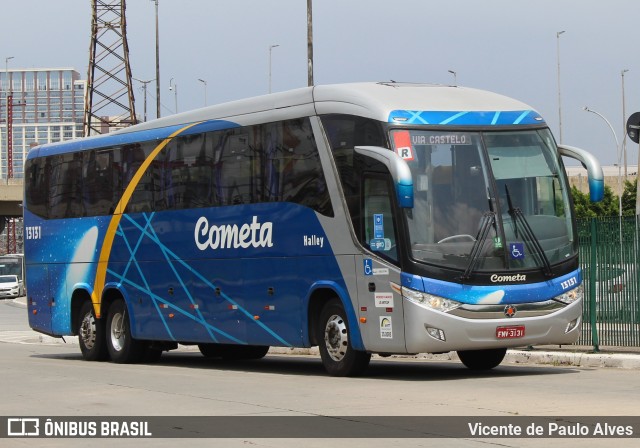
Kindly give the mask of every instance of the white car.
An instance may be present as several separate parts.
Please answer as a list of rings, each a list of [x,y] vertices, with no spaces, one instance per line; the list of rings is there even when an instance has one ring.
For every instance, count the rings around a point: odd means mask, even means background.
[[[24,295],[24,288],[22,280],[19,279],[17,275],[0,275],[0,298],[12,298],[19,297]]]

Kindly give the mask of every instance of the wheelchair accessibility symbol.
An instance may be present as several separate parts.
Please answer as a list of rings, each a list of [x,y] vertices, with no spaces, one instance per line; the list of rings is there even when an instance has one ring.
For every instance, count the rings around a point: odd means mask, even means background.
[[[365,259],[363,260],[364,264],[364,275],[371,276],[369,275],[373,275],[373,264],[371,259]]]
[[[510,255],[512,259],[524,259],[525,257],[524,243],[509,243],[509,249]]]

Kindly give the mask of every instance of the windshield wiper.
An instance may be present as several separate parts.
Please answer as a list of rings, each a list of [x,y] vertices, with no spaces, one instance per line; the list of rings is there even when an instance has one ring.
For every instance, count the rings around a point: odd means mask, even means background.
[[[479,230],[469,255],[469,262],[464,272],[461,277],[462,280],[468,280],[476,266],[481,254],[483,244],[491,227],[495,222],[495,212],[491,211],[483,213]]]
[[[535,253],[539,256],[545,276],[550,277],[553,275],[550,263],[538,239],[529,224],[522,210],[518,207],[514,207],[512,201],[507,184],[505,186],[506,196],[509,209],[508,212],[511,216],[513,220],[515,229],[515,236],[518,237],[517,233],[518,221],[520,221],[522,228],[522,235],[526,242],[530,244],[533,248]]]

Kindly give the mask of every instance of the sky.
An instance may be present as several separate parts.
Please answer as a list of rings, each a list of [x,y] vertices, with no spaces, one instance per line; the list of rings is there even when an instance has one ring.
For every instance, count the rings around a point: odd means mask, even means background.
[[[560,47],[560,83],[563,143],[589,150],[606,166],[624,162],[611,129],[603,118],[583,110],[586,105],[609,120],[622,148],[625,131],[622,110],[622,70],[630,70],[624,74],[626,115],[640,111],[640,59],[638,49],[640,22],[636,0],[403,0],[395,3],[383,0],[313,0],[314,84],[388,80],[453,84],[455,71],[458,85],[489,90],[519,99],[538,111],[545,119],[559,142],[558,42]],[[205,104],[205,79],[208,105],[269,93],[269,46],[280,45],[271,49],[271,85],[274,92],[307,86],[307,0],[158,0],[162,116],[175,113],[175,91],[169,91],[170,80],[178,86],[177,103],[180,112],[201,107]],[[12,56],[8,69],[55,67],[74,67],[85,79],[90,55],[91,0],[0,0],[2,15],[8,18],[0,29],[0,60]],[[127,0],[127,34],[132,76],[142,80],[155,79],[155,2],[151,0]],[[148,117],[155,118],[155,83],[148,84]],[[142,115],[144,97],[141,83],[134,81],[137,114]],[[627,141],[627,165],[637,165],[638,145]]]

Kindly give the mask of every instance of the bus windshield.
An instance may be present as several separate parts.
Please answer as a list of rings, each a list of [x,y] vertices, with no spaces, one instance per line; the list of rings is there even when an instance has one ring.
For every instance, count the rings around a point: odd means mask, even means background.
[[[464,270],[473,265],[474,270],[527,269],[548,267],[575,255],[577,249],[573,232],[567,188],[560,169],[556,146],[548,129],[499,132],[463,132],[408,130],[392,130],[392,139],[396,152],[406,160],[413,174],[415,194],[415,208],[406,210],[412,257],[418,261]]]

